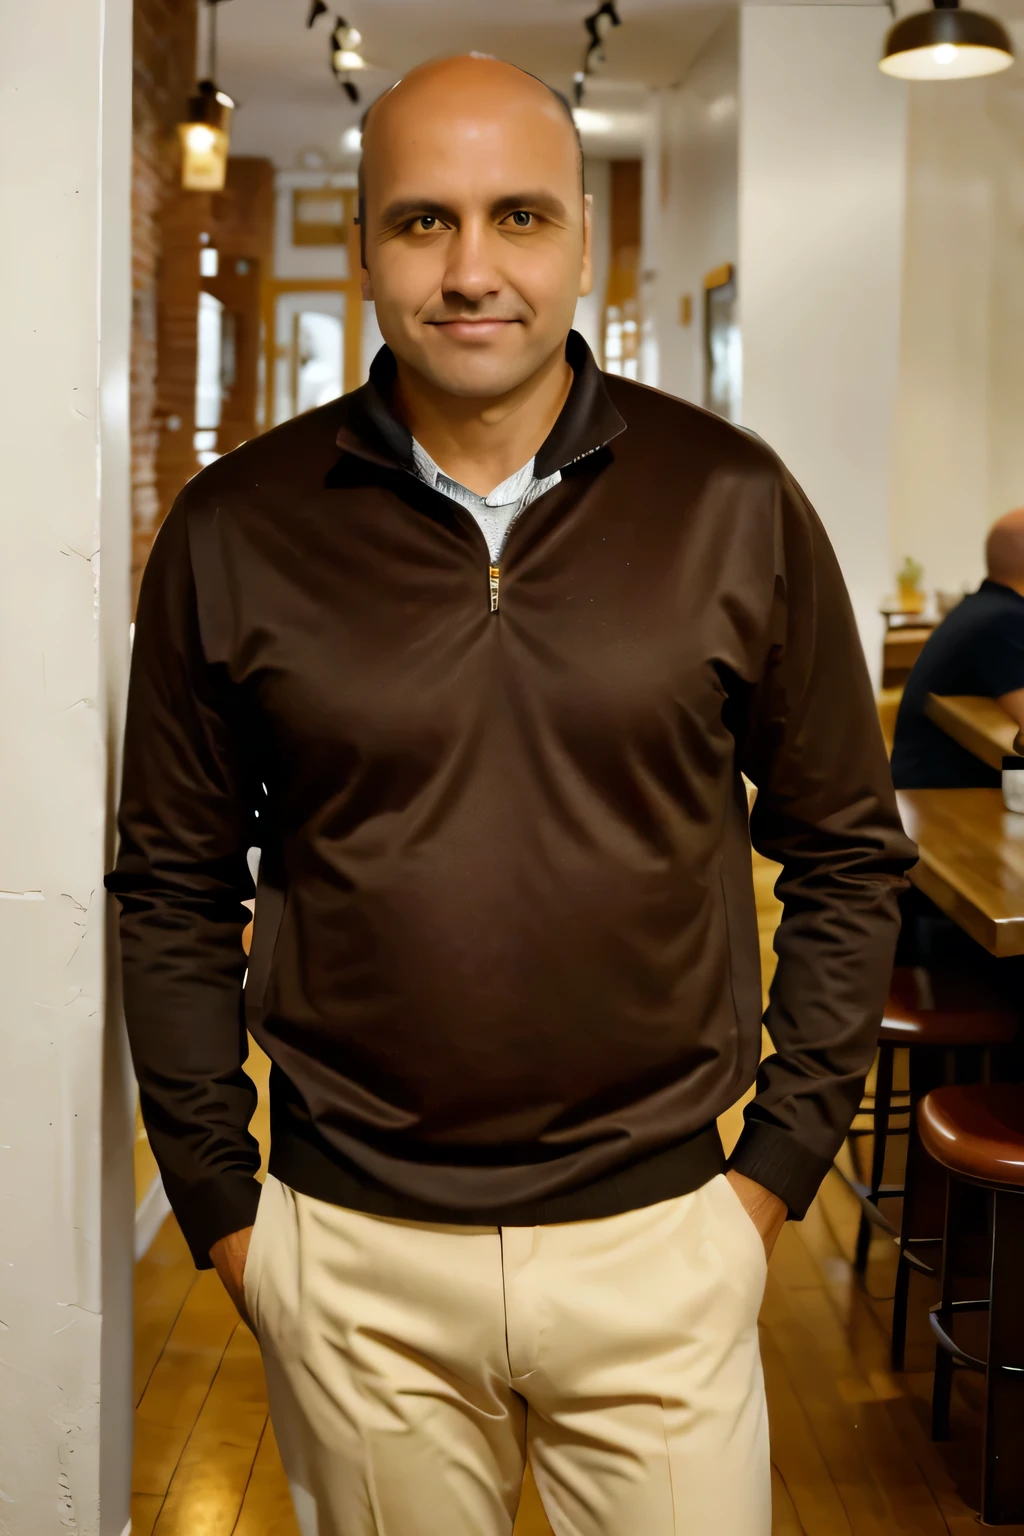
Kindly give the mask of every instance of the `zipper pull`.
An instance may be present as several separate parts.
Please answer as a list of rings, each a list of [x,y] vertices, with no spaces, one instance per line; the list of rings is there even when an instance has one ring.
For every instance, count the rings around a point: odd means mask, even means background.
[[[499,601],[499,567],[495,565],[489,565],[490,609],[492,613],[498,611]]]

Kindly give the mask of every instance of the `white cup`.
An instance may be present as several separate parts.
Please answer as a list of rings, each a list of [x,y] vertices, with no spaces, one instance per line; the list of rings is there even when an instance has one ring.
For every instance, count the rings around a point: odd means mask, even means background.
[[[1007,810],[1024,815],[1024,756],[1008,755],[1003,757],[1001,782],[1004,804]]]

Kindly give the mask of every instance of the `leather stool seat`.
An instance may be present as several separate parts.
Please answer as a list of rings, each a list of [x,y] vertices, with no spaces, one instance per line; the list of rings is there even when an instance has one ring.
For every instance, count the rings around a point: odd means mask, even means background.
[[[1019,1016],[973,971],[898,965],[893,971],[885,1013],[878,1033],[878,1055],[873,1097],[864,1108],[871,1116],[871,1129],[854,1127],[850,1134],[855,1178],[847,1180],[860,1201],[862,1213],[855,1250],[855,1268],[862,1275],[866,1269],[873,1230],[882,1230],[900,1242],[893,1301],[892,1358],[894,1370],[903,1369],[911,1268],[930,1275],[935,1271],[919,1253],[937,1242],[927,1204],[931,1200],[928,1159],[922,1156],[915,1107],[930,1089],[976,1071],[987,1081],[990,1075],[990,1052],[1015,1040]],[[887,1143],[892,1136],[909,1136],[904,1184],[883,1183]],[[898,1049],[909,1050],[909,1090],[893,1092],[894,1058]],[[869,1134],[873,1137],[869,1177],[861,1177],[855,1151],[859,1138]],[[903,1209],[899,1233],[881,1214],[881,1202],[903,1197]],[[906,1127],[891,1122],[896,1115],[908,1117]],[[973,1067],[968,1054],[981,1058]]]
[[[951,1048],[959,1046],[1005,1044],[1013,1040],[1017,1027],[1017,1015],[996,998],[982,992],[976,979],[953,973],[945,974],[920,967],[898,967],[894,970],[884,1017],[879,1033],[879,1043],[897,1047],[926,1046]]]
[[[918,1122],[922,1145],[932,1158],[954,1176],[988,1185],[1024,1190],[1024,1086],[1012,1084],[980,1084],[937,1088],[926,1096],[919,1107]]]
[[[940,1300],[929,1312],[936,1350],[932,1405],[932,1438],[948,1439],[951,1427],[950,1405],[954,1368],[968,1368],[985,1377],[985,1420],[983,1437],[981,1523],[988,1526],[1011,1525],[1020,1530],[1024,1515],[1024,1319],[1020,1278],[1024,1269],[1024,1085],[989,1083],[935,1087],[919,1103],[917,1121],[920,1145],[946,1173],[947,1194]],[[987,1296],[963,1296],[970,1269],[971,1204],[976,1225],[979,1187],[985,1191]],[[969,1352],[955,1324],[962,1313],[987,1312],[987,1349],[984,1356]]]

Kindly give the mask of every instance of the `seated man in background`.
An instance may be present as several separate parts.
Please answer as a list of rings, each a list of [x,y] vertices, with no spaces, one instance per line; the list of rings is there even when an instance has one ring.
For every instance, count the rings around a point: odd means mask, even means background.
[[[929,637],[906,683],[896,722],[891,767],[897,789],[999,787],[1000,774],[957,743],[925,715],[928,694],[985,696],[994,699],[1020,727],[1024,729],[1024,511],[1023,507],[1000,518],[991,528],[986,543],[987,577],[976,592],[966,596]],[[1015,749],[1024,750],[1024,739],[1019,732]]]

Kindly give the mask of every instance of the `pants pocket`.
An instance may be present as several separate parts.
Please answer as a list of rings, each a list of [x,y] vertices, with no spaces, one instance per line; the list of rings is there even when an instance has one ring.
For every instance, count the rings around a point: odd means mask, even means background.
[[[745,1255],[744,1272],[750,1272],[752,1283],[756,1283],[758,1300],[763,1294],[767,1273],[767,1258],[762,1237],[731,1183],[724,1174],[720,1174],[711,1182],[722,1216],[730,1226],[735,1236],[741,1261]]]
[[[269,1208],[275,1193],[271,1176],[267,1175],[260,1196],[243,1272],[242,1287],[246,1308],[254,1328],[258,1333],[258,1306],[259,1284],[262,1262],[263,1234],[268,1222]]]

